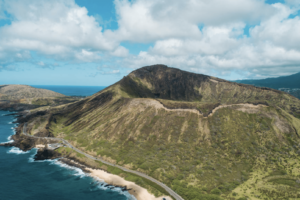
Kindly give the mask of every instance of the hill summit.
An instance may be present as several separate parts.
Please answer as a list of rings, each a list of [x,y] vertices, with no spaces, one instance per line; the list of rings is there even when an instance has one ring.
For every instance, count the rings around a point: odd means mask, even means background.
[[[37,116],[34,112],[19,121],[28,123],[28,131],[33,135],[39,135],[41,130],[46,131],[51,135],[65,139],[81,150],[91,155],[104,158],[108,161],[135,170],[145,173],[166,184],[185,199],[248,199],[275,199],[300,198],[300,163],[299,159],[300,151],[300,100],[286,93],[277,90],[230,82],[210,76],[192,73],[161,65],[154,65],[141,68],[134,71],[115,84],[83,100],[70,104],[47,110]],[[157,196],[161,195],[162,191],[142,180],[136,178],[135,182],[144,187]],[[59,149],[58,151],[79,161],[86,162],[83,158],[68,150]],[[111,170],[110,173],[116,173],[129,179],[126,174]],[[96,163],[95,165],[106,170],[111,169]]]
[[[44,89],[40,89],[36,88],[26,85],[0,85],[0,100],[17,100],[31,98],[38,98],[57,97],[64,97],[65,95],[59,93]]]
[[[147,66],[134,71],[118,83],[124,88],[127,93],[135,97],[146,98],[158,98],[174,100],[183,100],[188,101],[201,100],[201,95],[199,91],[195,90],[195,87],[200,87],[202,83],[209,81],[210,77],[205,75],[191,73],[174,68],[170,68],[164,65],[156,65],[152,66]],[[213,80],[216,78],[210,78]]]

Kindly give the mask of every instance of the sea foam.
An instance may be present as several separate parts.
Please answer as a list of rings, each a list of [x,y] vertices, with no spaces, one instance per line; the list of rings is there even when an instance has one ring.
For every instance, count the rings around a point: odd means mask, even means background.
[[[80,176],[78,177],[82,178],[88,175],[85,174],[87,173],[85,173],[79,168],[67,165],[67,164],[60,162],[57,160],[54,162],[50,164],[54,164],[64,168],[66,168],[74,172],[72,175],[76,176]]]
[[[73,174],[74,176],[78,176],[81,178],[85,177],[89,177],[93,179],[95,181],[91,182],[92,185],[93,183],[95,187],[89,189],[92,191],[100,189],[101,190],[111,190],[127,197],[128,200],[135,200],[137,199],[133,196],[127,191],[122,191],[122,189],[118,187],[111,188],[107,187],[104,186],[108,184],[103,180],[96,177],[90,176],[91,175],[84,172],[79,168],[71,166],[68,165],[57,160],[58,161],[56,161],[50,164],[55,164],[60,166],[61,167],[66,168],[75,172]]]
[[[90,176],[91,175],[84,172],[79,168],[71,166],[68,165],[59,161],[59,159],[50,159],[35,161],[34,158],[38,150],[37,148],[33,148],[32,150],[25,152],[16,147],[12,147],[7,153],[12,154],[23,154],[32,153],[29,158],[28,162],[30,163],[35,162],[49,162],[50,165],[57,165],[62,168],[66,168],[72,172],[71,175],[76,176],[80,178],[86,177],[90,177],[95,181],[91,182],[91,184],[95,184],[89,189],[92,191],[100,189],[101,190],[110,190],[116,192],[117,192],[122,195],[126,196],[127,200],[136,200],[136,198],[127,191],[122,191],[122,189],[118,187],[106,187],[104,186],[108,184],[103,180],[96,177]],[[9,135],[8,139],[11,137]]]
[[[110,190],[118,193],[127,197],[127,200],[137,200],[136,198],[127,191],[122,191],[122,190],[120,187],[116,187],[112,186],[108,187],[106,186],[107,184],[105,181],[97,177],[89,176],[92,177],[95,181],[90,184],[93,184],[97,186],[89,189],[92,191],[96,190],[96,189],[105,190]],[[97,188],[95,189],[92,188]]]
[[[28,161],[29,163],[36,162],[38,162],[34,160],[34,156],[35,156],[37,152],[37,148],[34,148],[30,150],[35,152],[33,153],[32,154],[29,158]],[[43,160],[42,160],[43,162],[45,161]]]
[[[22,149],[20,149],[16,147],[12,147],[7,153],[12,154],[19,154],[17,155],[21,154],[25,154],[29,153],[29,151],[25,151],[27,152],[20,150]]]
[[[9,136],[8,136],[7,140],[9,140],[0,144],[6,144],[14,142],[15,141],[11,139],[11,136],[13,135]]]
[[[29,158],[28,161],[29,163],[38,162],[42,163],[43,162],[49,162],[51,164],[55,163],[58,159],[52,159],[36,160],[34,158],[37,153],[38,149],[39,148],[33,148],[29,151],[31,152],[32,152],[32,153]]]
[[[34,152],[29,158],[29,163],[36,162],[49,162],[50,165],[58,165],[59,167],[66,168],[74,172],[72,175],[77,176],[81,178],[86,177],[84,176],[88,176],[79,168],[78,168],[71,166],[68,165],[58,161],[59,159],[60,158],[54,159],[37,160],[34,160],[34,156],[36,155],[38,149],[37,148],[33,148]]]
[[[11,139],[11,137],[12,135],[8,137],[7,139],[8,141],[4,143],[11,143],[15,141]]]
[[[50,165],[57,165],[62,168],[66,168],[72,172],[71,175],[79,177],[79,178],[88,177],[92,178],[94,181],[90,183],[95,185],[90,189],[91,191],[100,189],[101,190],[110,190],[118,193],[125,196],[129,200],[136,200],[136,198],[127,191],[122,191],[122,189],[118,187],[105,187],[107,184],[104,180],[94,177],[89,174],[86,173],[79,168],[67,165],[67,164],[60,162],[58,158],[56,159],[50,159],[35,161],[34,158],[38,150],[37,148],[34,148],[30,151],[25,152],[19,149],[19,148],[14,147],[7,152],[9,153],[23,154],[31,152],[32,153],[29,158],[28,162],[30,163],[35,162],[49,162]]]

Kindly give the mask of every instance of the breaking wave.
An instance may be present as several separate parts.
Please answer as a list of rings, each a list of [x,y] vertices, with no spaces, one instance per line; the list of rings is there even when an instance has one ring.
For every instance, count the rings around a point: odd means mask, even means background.
[[[12,154],[18,154],[16,155],[22,154],[26,154],[30,152],[31,151],[25,151],[27,152],[20,150],[22,149],[20,149],[16,147],[12,147],[7,153]]]

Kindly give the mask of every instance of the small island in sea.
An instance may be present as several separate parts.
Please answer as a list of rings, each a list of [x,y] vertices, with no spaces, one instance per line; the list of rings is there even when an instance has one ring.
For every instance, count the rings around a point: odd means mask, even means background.
[[[108,187],[118,187],[127,191],[137,199],[242,199],[246,196],[256,198],[298,198],[300,155],[299,137],[300,131],[300,100],[284,91],[232,82],[210,76],[188,72],[162,65],[152,65],[135,70],[116,83],[89,97],[64,104],[38,107],[18,113],[16,134],[12,136],[13,142],[4,145],[15,146],[25,151],[39,147],[35,160],[57,159],[61,162],[77,167],[89,174],[105,181]]]

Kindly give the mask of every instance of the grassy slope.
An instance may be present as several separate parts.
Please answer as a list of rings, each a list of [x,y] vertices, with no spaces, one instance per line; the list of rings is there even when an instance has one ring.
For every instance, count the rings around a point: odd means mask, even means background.
[[[58,97],[64,97],[65,95],[52,91],[44,89],[40,89],[25,85],[1,85],[0,88],[0,95],[1,93],[0,99],[3,100],[18,100],[32,98],[39,98]]]
[[[44,89],[40,89],[25,85],[0,85],[0,104],[3,106],[7,105],[8,107],[11,106],[26,106],[32,107],[49,106],[55,106],[69,103],[74,102],[79,100],[79,98],[73,97],[69,97],[59,93],[52,91]]]
[[[76,146],[92,155],[104,157],[108,160],[130,168],[144,172],[168,185],[186,199],[216,199],[220,196],[225,199],[238,199],[247,196],[259,199],[272,196],[283,199],[296,196],[299,184],[295,181],[300,178],[298,171],[299,162],[298,155],[300,153],[299,138],[296,132],[300,133],[299,106],[299,100],[289,95],[268,90],[254,89],[230,84],[226,82],[218,83],[211,81],[205,83],[198,89],[203,96],[201,101],[193,102],[172,101],[160,99],[163,104],[171,108],[176,108],[184,106],[184,108],[196,108],[205,113],[209,113],[216,103],[221,103],[262,102],[270,106],[257,109],[249,109],[239,106],[227,107],[217,110],[213,115],[206,118],[196,113],[188,112],[175,112],[157,108],[151,99],[137,99],[132,97],[125,88],[117,84],[69,109],[66,107],[67,112],[55,111],[50,122],[50,130],[55,136],[65,138]],[[279,187],[285,187],[285,192],[271,192]],[[287,172],[285,176],[274,175],[278,170]],[[111,98],[101,97],[109,91],[113,94]],[[147,189],[157,195],[162,194],[151,187]],[[149,88],[149,83],[138,82]],[[42,122],[39,126],[45,126]],[[40,128],[37,124],[35,128]]]

